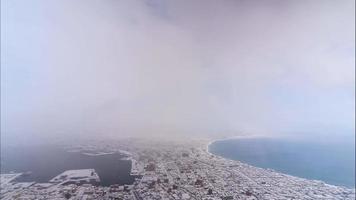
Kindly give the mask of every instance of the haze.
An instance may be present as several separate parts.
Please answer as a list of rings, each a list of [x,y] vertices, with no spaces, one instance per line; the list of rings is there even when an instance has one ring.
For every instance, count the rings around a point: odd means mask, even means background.
[[[34,139],[74,136],[82,137],[97,136],[101,137],[148,136],[219,136],[240,134],[285,135],[354,135],[355,127],[355,2],[351,0],[332,1],[324,0],[257,1],[207,0],[182,1],[148,0],[80,0],[76,1],[66,0],[47,1],[43,0],[1,0],[1,133],[3,138]]]

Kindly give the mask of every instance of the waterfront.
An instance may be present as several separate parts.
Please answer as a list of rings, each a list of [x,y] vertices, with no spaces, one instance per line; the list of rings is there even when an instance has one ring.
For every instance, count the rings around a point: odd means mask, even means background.
[[[245,138],[243,139],[236,139],[220,140],[213,142],[209,145],[209,152],[233,160],[238,160],[257,167],[273,169],[280,172],[304,178],[311,179],[320,180],[333,185],[346,186],[346,187],[355,188],[355,158],[354,145],[353,141],[341,142],[328,142],[330,143],[312,141],[298,140],[295,141],[286,139],[260,138]]]
[[[68,152],[63,149],[54,147],[7,147],[1,150],[1,173],[18,172],[32,172],[25,176],[23,176],[18,180],[26,182],[30,181],[41,182],[47,182],[52,178],[65,171],[65,170],[93,168],[98,174],[101,180],[100,185],[107,186],[114,184],[130,184],[134,181],[134,177],[130,176],[131,164],[131,160],[122,160],[124,156],[117,153],[92,156],[94,155],[87,155],[77,152]]]
[[[237,161],[226,159],[219,156],[214,156],[206,151],[206,141],[198,140],[162,141],[136,139],[118,141],[94,142],[77,142],[73,145],[68,145],[70,151],[90,152],[89,155],[108,155],[113,152],[120,152],[128,156],[126,159],[130,159],[133,163],[131,173],[138,175],[133,184],[124,186],[112,185],[108,187],[97,185],[92,180],[97,178],[97,174],[91,169],[76,170],[72,169],[61,174],[48,183],[13,181],[19,174],[1,174],[0,199],[9,200],[16,199],[68,199],[68,195],[72,199],[100,199],[104,200],[115,199],[131,200],[154,199],[248,199],[252,200],[289,199],[320,199],[351,200],[355,199],[355,190],[346,188],[329,185],[319,181],[314,181],[296,177],[256,167]],[[83,181],[90,184],[82,184]],[[48,167],[53,166],[49,163]]]

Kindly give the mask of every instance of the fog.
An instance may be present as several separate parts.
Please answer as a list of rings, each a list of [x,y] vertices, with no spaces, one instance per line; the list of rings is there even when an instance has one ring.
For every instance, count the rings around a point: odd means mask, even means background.
[[[211,0],[177,1],[169,0],[57,0],[53,1],[39,0],[1,0],[1,137],[27,140],[59,137],[103,137],[152,136],[219,137],[242,134],[253,135],[354,135],[355,127],[355,2],[351,0],[330,1],[326,0],[255,1]]]

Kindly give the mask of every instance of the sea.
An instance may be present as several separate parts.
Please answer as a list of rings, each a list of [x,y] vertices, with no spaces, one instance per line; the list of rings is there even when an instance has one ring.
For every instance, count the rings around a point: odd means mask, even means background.
[[[254,138],[246,138],[219,140],[211,143],[208,147],[209,152],[222,157],[243,162],[261,168],[272,169],[279,172],[308,179],[319,180],[329,184],[351,188],[355,188],[355,138],[347,140],[337,141],[332,140],[328,142],[320,139],[308,140],[297,140],[286,138],[270,138],[256,137]]]
[[[131,167],[131,160],[121,159],[125,156],[117,153],[101,155],[85,155],[79,152],[69,152],[60,147],[38,146],[14,146],[1,149],[1,164],[0,162],[1,173],[20,172],[30,172],[28,176],[23,176],[16,181],[25,181],[23,182],[34,181],[40,183],[45,183],[66,170],[79,169],[86,169],[93,168],[98,174],[101,180],[100,185],[105,186],[109,186],[113,184],[118,184],[122,185],[127,184],[133,184],[135,177],[130,175]]]

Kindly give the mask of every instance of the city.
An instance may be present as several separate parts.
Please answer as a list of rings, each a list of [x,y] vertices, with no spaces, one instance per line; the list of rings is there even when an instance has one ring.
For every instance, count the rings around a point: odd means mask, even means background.
[[[21,176],[21,173],[7,174],[1,174],[1,199],[79,199],[114,199],[119,200],[132,199],[136,200],[153,199],[200,199],[204,200],[263,199],[329,199],[355,199],[355,190],[326,184],[320,181],[308,180],[279,173],[269,169],[263,169],[251,166],[237,161],[229,160],[210,154],[207,150],[208,141],[159,141],[139,139],[128,139],[120,141],[100,142],[89,142],[84,145],[66,145],[62,147],[69,151],[92,152],[97,151],[99,156],[105,152],[117,152],[126,156],[122,159],[132,160],[131,175],[136,176],[133,185],[112,185],[108,187],[99,186],[100,179],[94,169],[75,169],[64,172],[46,183],[26,182],[16,182],[17,177]]]
[[[0,200],[355,200],[355,140],[355,38],[355,0],[108,0],[0,0],[1,47],[0,66]]]

